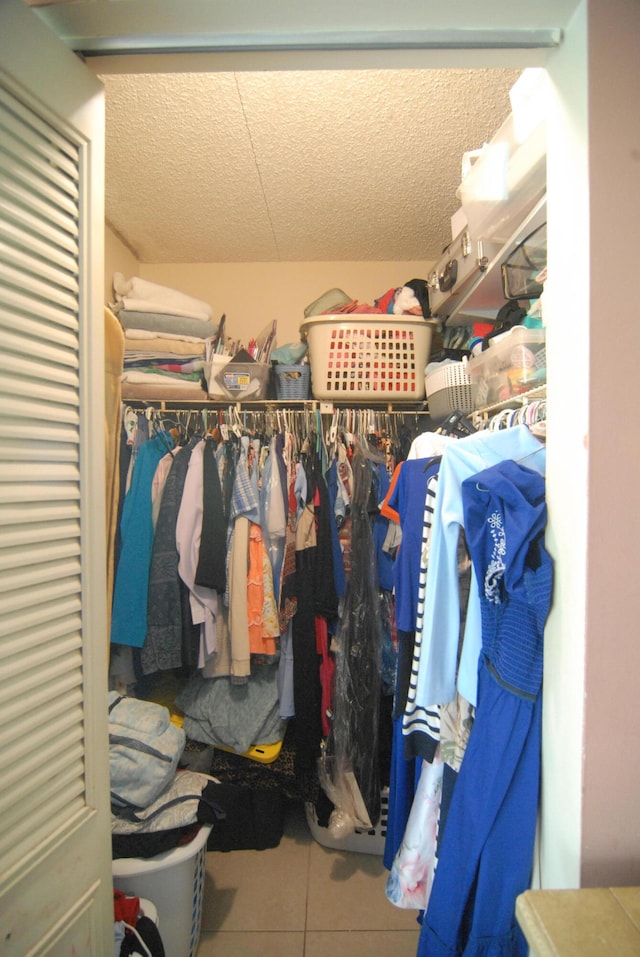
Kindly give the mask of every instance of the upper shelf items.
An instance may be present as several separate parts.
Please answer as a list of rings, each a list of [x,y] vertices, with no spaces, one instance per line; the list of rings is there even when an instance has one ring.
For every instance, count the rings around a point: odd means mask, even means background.
[[[513,111],[492,140],[481,149],[464,157],[462,181],[458,190],[461,208],[452,220],[452,231],[456,233],[429,277],[431,314],[451,325],[468,325],[478,320],[492,321],[505,302],[500,266],[518,244],[546,220],[546,125],[544,121],[544,71],[526,71],[512,90]]]

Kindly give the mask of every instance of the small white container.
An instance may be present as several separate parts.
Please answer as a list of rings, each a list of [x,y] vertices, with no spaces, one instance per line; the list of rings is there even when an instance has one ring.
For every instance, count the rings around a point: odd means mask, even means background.
[[[325,847],[336,850],[379,855],[384,855],[388,817],[389,789],[384,787],[381,792],[381,806],[380,819],[377,825],[370,829],[356,828],[344,838],[332,838],[328,828],[319,825],[313,805],[308,802],[305,806],[307,822],[312,835],[316,842]]]
[[[429,413],[433,421],[442,421],[455,411],[459,411],[466,414],[472,412],[475,408],[475,396],[477,385],[468,374],[464,362],[449,362],[425,376],[425,384]]]
[[[112,861],[113,886],[130,896],[143,897],[151,901],[157,910],[159,931],[167,957],[195,957],[200,938],[204,889],[206,846],[212,825],[202,825],[195,838],[188,844],[162,853],[150,858],[121,858]]]

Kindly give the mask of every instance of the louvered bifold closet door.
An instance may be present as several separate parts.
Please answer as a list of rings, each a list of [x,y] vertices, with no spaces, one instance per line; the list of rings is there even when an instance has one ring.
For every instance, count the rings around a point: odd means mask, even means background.
[[[0,822],[0,874],[7,875],[36,848],[71,821],[84,805],[82,605],[80,478],[78,232],[79,216],[79,154],[74,144],[0,88],[0,441]]]

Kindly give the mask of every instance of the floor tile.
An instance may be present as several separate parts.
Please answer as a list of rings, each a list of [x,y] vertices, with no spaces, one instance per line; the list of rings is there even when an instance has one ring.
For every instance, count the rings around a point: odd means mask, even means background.
[[[305,935],[301,932],[266,932],[230,932],[202,933],[197,957],[305,957]]]
[[[416,957],[419,932],[419,928],[414,931],[324,931],[307,932],[304,957],[325,957],[329,954],[333,957]]]
[[[307,920],[307,931],[326,931],[415,930],[418,911],[397,908],[388,901],[385,894],[385,887],[388,873],[382,864],[382,856],[332,850],[321,846],[314,842],[310,849],[310,857]]]
[[[298,819],[294,818],[286,822],[282,839],[278,847],[257,851],[209,852],[206,857],[206,869],[202,927],[204,931],[305,931],[307,885],[311,839],[303,830]]]

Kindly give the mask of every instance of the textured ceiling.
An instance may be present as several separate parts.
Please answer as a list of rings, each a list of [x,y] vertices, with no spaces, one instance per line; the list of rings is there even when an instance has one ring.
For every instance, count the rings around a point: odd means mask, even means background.
[[[106,153],[106,219],[142,262],[377,261],[436,260],[449,237],[463,153],[478,147],[493,135],[510,111],[508,92],[519,74],[513,70],[392,70],[106,75],[107,138]]]

